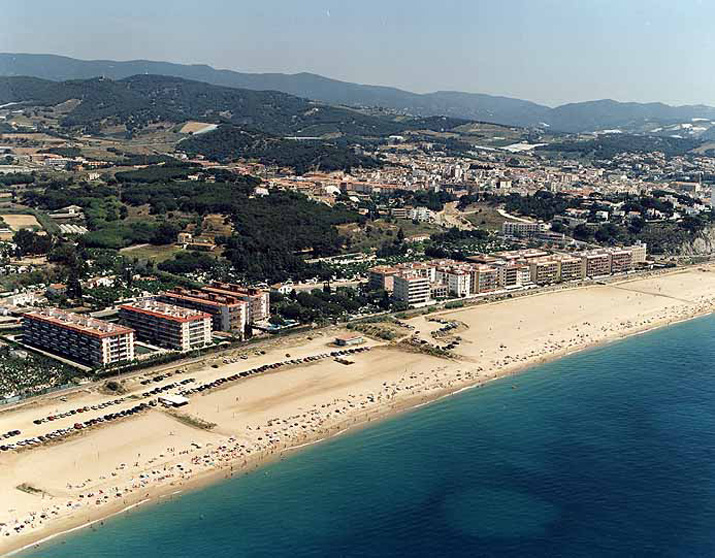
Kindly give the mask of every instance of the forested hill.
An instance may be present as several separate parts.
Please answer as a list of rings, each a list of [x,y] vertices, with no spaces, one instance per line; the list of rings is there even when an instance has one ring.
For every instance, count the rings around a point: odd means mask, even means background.
[[[439,115],[523,127],[547,125],[551,130],[563,132],[583,132],[617,128],[632,132],[646,132],[658,127],[691,122],[695,119],[708,121],[704,126],[715,128],[715,107],[701,105],[683,106],[672,106],[660,103],[633,103],[604,100],[572,103],[553,108],[521,99],[475,93],[447,91],[419,94],[395,88],[346,82],[310,73],[285,74],[279,73],[245,73],[227,70],[218,70],[206,65],[186,65],[144,60],[124,61],[88,61],[53,55],[0,53],[0,76],[30,76],[52,80],[85,79],[102,76],[117,80],[140,74],[164,75],[199,81],[215,85],[259,91],[271,90],[335,105],[382,107],[421,117]]]
[[[277,135],[319,136],[329,133],[364,136],[380,136],[403,132],[407,126],[391,119],[367,115],[354,110],[330,106],[274,91],[253,91],[217,86],[171,77],[151,75],[139,75],[117,81],[100,78],[78,81],[55,82],[25,77],[0,78],[0,105],[15,102],[30,105],[53,105],[73,99],[82,101],[63,118],[62,125],[66,127],[95,128],[107,124],[124,124],[130,129],[139,129],[153,122],[180,122],[192,120],[232,124]]]
[[[225,125],[214,131],[191,137],[179,143],[178,148],[191,156],[201,154],[212,160],[224,162],[240,158],[258,160],[266,164],[293,168],[299,175],[314,169],[320,169],[325,171],[342,170],[350,171],[354,167],[369,168],[379,166],[380,162],[373,158],[358,154],[350,145],[334,141],[285,139],[257,132],[243,130],[235,126]]]

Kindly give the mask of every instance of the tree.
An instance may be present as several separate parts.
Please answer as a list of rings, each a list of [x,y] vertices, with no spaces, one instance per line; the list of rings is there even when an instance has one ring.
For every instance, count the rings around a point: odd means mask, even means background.
[[[70,272],[67,283],[67,297],[74,299],[81,299],[83,295],[83,292],[79,276],[79,274],[76,269],[72,268]]]
[[[575,227],[573,233],[573,237],[577,240],[584,241],[588,241],[591,237],[591,231],[588,226],[584,224],[580,224]]]
[[[151,239],[151,243],[157,245],[163,245],[170,244],[176,241],[177,236],[181,229],[176,225],[166,222],[162,222],[154,232]]]
[[[18,230],[13,237],[13,241],[16,245],[21,256],[30,255],[37,255],[47,253],[50,249],[52,245],[52,238],[48,235],[41,235],[27,229]]]

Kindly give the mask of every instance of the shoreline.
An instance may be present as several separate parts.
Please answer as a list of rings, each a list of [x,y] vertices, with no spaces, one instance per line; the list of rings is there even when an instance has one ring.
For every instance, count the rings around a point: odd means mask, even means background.
[[[413,411],[466,391],[483,387],[496,380],[523,373],[536,366],[604,345],[709,315],[715,311],[711,302],[705,306],[692,305],[691,312],[681,312],[657,321],[611,333],[600,339],[587,341],[575,347],[568,347],[522,362],[511,362],[491,371],[490,376],[481,376],[476,379],[451,383],[442,389],[424,393],[412,393],[404,397],[347,415],[322,430],[308,434],[302,439],[289,440],[271,448],[250,456],[240,465],[240,458],[213,468],[193,474],[180,482],[148,487],[99,509],[89,509],[42,525],[37,530],[19,535],[7,544],[4,555],[15,555],[87,527],[91,528],[97,524],[140,508],[159,503],[180,494],[201,489],[236,476],[248,474],[275,461],[284,459],[294,452],[313,446],[350,432],[365,428],[372,423],[396,417],[403,413]],[[452,366],[475,366],[466,360],[444,360]],[[444,313],[457,316],[473,309],[461,308]],[[0,549],[4,546],[4,541],[0,539]]]

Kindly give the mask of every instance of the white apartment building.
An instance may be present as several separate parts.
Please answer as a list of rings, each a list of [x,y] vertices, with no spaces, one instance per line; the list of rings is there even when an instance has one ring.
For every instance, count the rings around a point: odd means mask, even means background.
[[[450,295],[458,297],[464,297],[470,294],[471,288],[471,278],[469,272],[461,270],[456,270],[446,274],[448,290]]]
[[[523,237],[534,236],[547,230],[547,225],[543,223],[519,222],[505,222],[502,226],[502,233],[507,236]]]
[[[434,220],[435,216],[434,212],[429,209],[425,207],[417,207],[411,209],[409,213],[409,218],[415,221],[422,222],[430,222]]]
[[[430,300],[430,282],[428,278],[411,273],[406,273],[394,276],[394,290],[393,295],[396,300],[411,305],[421,304]]]
[[[634,245],[629,248],[631,252],[632,256],[632,262],[634,265],[641,264],[645,263],[647,259],[647,245],[644,243],[640,243]]]
[[[156,300],[148,299],[120,306],[119,311],[120,320],[135,331],[138,339],[159,346],[180,351],[188,351],[202,348],[212,343],[212,318],[210,314],[193,309],[164,303]]]

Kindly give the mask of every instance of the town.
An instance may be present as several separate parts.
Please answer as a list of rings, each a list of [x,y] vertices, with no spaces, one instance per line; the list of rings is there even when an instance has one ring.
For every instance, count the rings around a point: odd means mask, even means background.
[[[656,2],[294,2],[46,2],[7,2],[0,23],[0,302],[0,555],[54,557],[397,557],[714,555],[711,523],[714,377],[711,368],[715,304],[715,102],[710,61],[715,2]]]
[[[118,142],[101,136],[60,138],[42,131],[56,117],[49,108],[39,117],[11,106],[0,110],[3,121],[0,207],[2,250],[1,341],[9,350],[0,398],[5,404],[105,376],[196,355],[207,355],[251,341],[310,327],[357,322],[382,313],[468,304],[558,286],[579,285],[700,260],[699,246],[706,245],[715,185],[715,165],[705,152],[664,151],[631,150],[622,135],[563,137],[510,127],[460,122],[450,131],[410,130],[360,148],[361,158],[381,164],[330,170],[304,169],[247,158],[217,159],[185,146],[221,133],[221,127],[195,120],[141,134],[179,142],[163,151],[137,152],[134,138]],[[580,145],[608,140],[616,143],[613,153],[598,159],[573,150]],[[284,208],[283,221],[259,218]],[[27,367],[29,358],[36,372],[31,375],[9,372]]]

